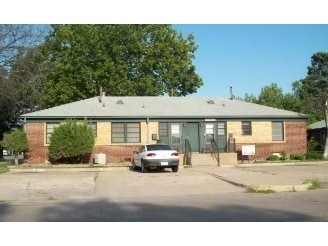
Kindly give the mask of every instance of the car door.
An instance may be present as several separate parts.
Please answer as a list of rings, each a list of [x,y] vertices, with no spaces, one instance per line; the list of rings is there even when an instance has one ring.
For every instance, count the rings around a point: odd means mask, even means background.
[[[138,151],[134,154],[134,159],[135,163],[137,166],[141,166],[141,161],[143,154],[145,151],[145,146],[141,146]]]

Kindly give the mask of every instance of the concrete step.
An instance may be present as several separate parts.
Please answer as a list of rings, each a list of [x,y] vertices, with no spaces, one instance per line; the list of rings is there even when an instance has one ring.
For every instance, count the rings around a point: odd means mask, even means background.
[[[220,165],[218,165],[216,158],[209,153],[192,153],[191,157],[191,161],[193,166],[212,166],[231,167],[236,166],[238,163],[237,157],[237,153],[220,153]],[[180,164],[184,163],[183,160],[183,154],[181,154],[180,157]]]
[[[218,164],[218,163],[214,156],[213,156],[209,153],[192,153],[191,158],[192,165],[196,165],[211,166],[217,166]]]

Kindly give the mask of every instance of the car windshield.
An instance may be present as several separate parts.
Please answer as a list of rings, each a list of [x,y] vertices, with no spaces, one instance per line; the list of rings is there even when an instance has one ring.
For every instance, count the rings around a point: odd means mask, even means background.
[[[165,150],[172,150],[172,148],[168,145],[162,145],[156,144],[158,145],[147,145],[147,150],[150,151]]]

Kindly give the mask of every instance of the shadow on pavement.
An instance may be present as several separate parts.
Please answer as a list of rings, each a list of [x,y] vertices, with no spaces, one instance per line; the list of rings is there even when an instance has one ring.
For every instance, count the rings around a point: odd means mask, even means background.
[[[233,205],[229,206],[225,205],[219,205],[211,209],[204,209],[192,207],[170,206],[164,206],[145,203],[122,203],[110,202],[107,200],[97,200],[99,201],[82,202],[55,202],[47,201],[48,204],[42,203],[42,206],[33,205],[27,208],[25,212],[26,216],[18,216],[14,214],[14,209],[23,210],[26,204],[16,205],[10,205],[0,201],[0,221],[25,222],[23,221],[36,222],[303,222],[307,221],[318,222],[323,221],[318,218],[300,213],[276,210],[256,208],[240,205]],[[29,209],[34,209],[34,211],[29,211]],[[19,221],[14,219],[18,217]]]

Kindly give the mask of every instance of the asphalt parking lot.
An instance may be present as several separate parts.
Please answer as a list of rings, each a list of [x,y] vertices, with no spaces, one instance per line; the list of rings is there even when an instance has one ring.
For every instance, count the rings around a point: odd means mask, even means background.
[[[113,221],[210,221],[328,221],[327,201],[327,189],[311,191],[283,192],[264,194],[248,193],[245,184],[290,184],[294,185],[303,183],[305,179],[317,179],[324,182],[328,182],[328,163],[319,165],[285,166],[271,166],[224,168],[213,166],[205,166],[186,168],[181,168],[176,174],[170,170],[159,172],[153,172],[143,173],[126,169],[115,168],[109,169],[78,169],[73,170],[52,168],[48,170],[25,169],[20,171],[12,171],[0,175],[0,221]]]
[[[211,194],[239,192],[245,192],[245,185],[254,184],[287,185],[295,185],[302,184],[306,179],[317,180],[328,183],[328,164],[312,165],[288,166],[269,166],[234,168],[222,168],[210,166],[206,166],[187,168],[180,168],[179,172],[174,173],[170,170],[158,171],[143,173],[126,169],[115,168],[104,171],[67,171],[64,169],[58,170],[54,169],[50,171],[35,171],[28,169],[22,172],[9,172],[0,175],[0,201],[56,200],[67,199],[85,199],[106,198],[115,199],[136,197],[159,196],[169,196]]]
[[[7,201],[49,200],[75,199],[114,198],[122,198],[152,196],[156,195],[169,196],[182,194],[187,195],[208,194],[212,194],[224,192],[241,192],[242,188],[233,185],[207,174],[189,169],[182,169],[175,173],[168,171],[143,173],[125,169],[110,170],[112,171],[70,171],[22,172],[10,172],[0,175],[0,201]]]

